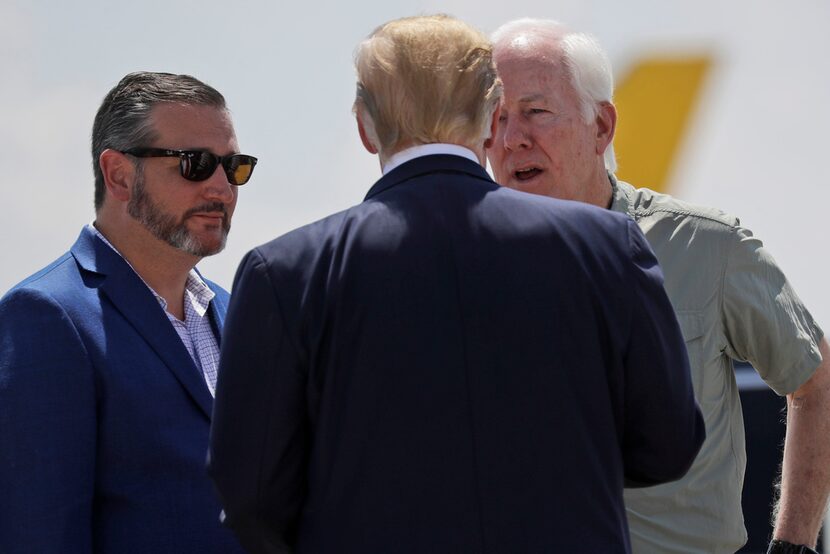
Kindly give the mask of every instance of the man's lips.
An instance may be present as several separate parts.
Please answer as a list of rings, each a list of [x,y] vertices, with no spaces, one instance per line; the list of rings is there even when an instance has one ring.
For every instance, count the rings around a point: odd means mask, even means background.
[[[527,168],[519,169],[513,172],[513,178],[519,181],[526,181],[532,179],[541,174],[543,170],[537,167],[531,167]]]
[[[225,214],[220,212],[214,212],[212,213],[195,213],[190,215],[190,217],[199,217],[212,219],[216,219],[220,220],[225,218]]]
[[[223,212],[197,212],[189,215],[186,219],[193,219],[196,221],[201,221],[204,226],[211,227],[220,227],[224,228],[228,227],[227,215]]]

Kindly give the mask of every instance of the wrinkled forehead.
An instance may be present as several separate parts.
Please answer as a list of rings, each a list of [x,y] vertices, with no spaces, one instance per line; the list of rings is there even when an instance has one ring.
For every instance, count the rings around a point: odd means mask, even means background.
[[[563,60],[562,50],[558,43],[553,43],[534,37],[519,36],[513,39],[507,44],[501,44],[496,47],[494,57],[498,73],[506,89],[514,89],[523,82],[529,80],[535,81],[540,80],[559,79],[567,76],[568,72]]]
[[[497,70],[503,84],[504,92],[503,102],[522,102],[531,97],[548,96],[571,84],[568,73],[562,62],[561,48],[549,41],[536,37],[519,36],[512,39],[509,43],[500,45],[495,51],[495,61]]]
[[[497,65],[522,61],[555,64],[561,63],[563,52],[561,39],[564,37],[565,33],[546,29],[519,32],[506,37],[502,37],[494,46],[494,58]]]
[[[538,44],[528,43],[522,43],[503,48],[498,52],[496,60],[497,70],[503,84],[502,110],[520,109],[524,105],[532,103],[542,102],[548,105],[567,106],[575,105],[578,101],[567,66],[563,61],[561,51],[549,48],[537,48]]]

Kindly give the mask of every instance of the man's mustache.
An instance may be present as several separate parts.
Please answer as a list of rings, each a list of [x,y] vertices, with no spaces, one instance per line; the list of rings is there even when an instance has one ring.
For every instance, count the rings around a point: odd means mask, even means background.
[[[186,211],[182,219],[185,219],[198,213],[207,213],[220,212],[225,220],[227,220],[227,209],[224,203],[218,202],[212,202],[214,203],[209,203],[192,208]]]

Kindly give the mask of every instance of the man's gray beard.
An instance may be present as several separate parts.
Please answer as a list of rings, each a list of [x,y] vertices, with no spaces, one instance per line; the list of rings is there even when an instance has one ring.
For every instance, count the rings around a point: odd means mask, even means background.
[[[194,256],[203,257],[215,254],[224,249],[229,229],[226,210],[222,204],[217,203],[204,205],[188,210],[179,222],[171,214],[165,214],[146,192],[142,172],[139,168],[136,177],[136,181],[127,208],[129,215],[138,221],[157,238],[176,248]],[[191,234],[186,225],[187,218],[193,213],[222,211],[225,215],[223,219],[223,231],[220,244],[214,248],[209,248]]]

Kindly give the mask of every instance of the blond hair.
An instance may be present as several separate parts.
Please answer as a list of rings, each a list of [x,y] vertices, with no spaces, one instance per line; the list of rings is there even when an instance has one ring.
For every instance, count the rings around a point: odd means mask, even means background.
[[[459,20],[446,15],[435,15],[399,19],[381,25],[356,50],[357,90],[354,109],[361,119],[369,139],[381,152],[388,155],[412,145],[438,142],[477,146],[489,137],[490,120],[501,99],[502,89],[492,57],[492,48],[485,35]]]

